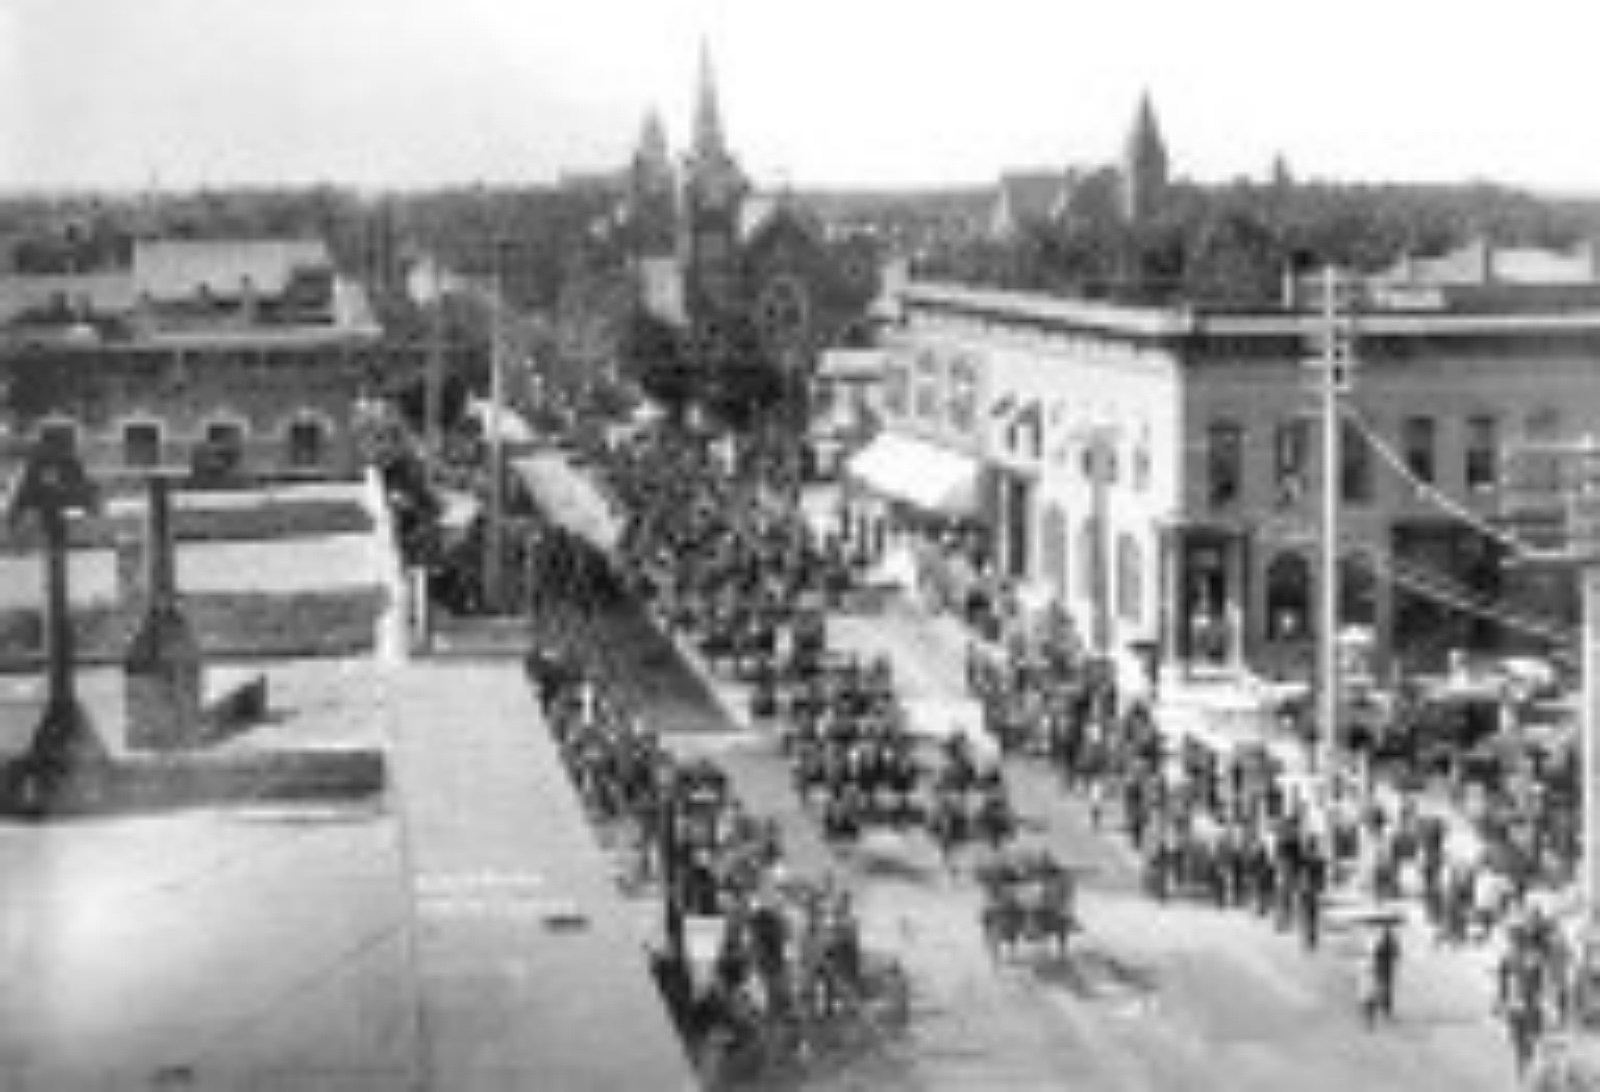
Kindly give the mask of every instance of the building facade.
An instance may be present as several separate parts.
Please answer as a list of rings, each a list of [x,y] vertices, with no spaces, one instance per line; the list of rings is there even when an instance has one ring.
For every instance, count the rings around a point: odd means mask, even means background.
[[[1156,641],[1170,657],[1248,663],[1268,673],[1298,674],[1308,669],[1315,632],[1322,471],[1319,412],[1311,358],[1318,319],[1309,309],[1246,314],[1131,307],[912,282],[901,293],[900,321],[885,335],[884,423],[888,432],[971,459],[976,519],[987,529],[999,572],[1064,605],[1100,648]],[[1512,565],[1517,529],[1503,524],[1505,456],[1523,446],[1569,444],[1600,432],[1600,299],[1587,309],[1369,310],[1359,315],[1341,428],[1341,624],[1371,630],[1380,656],[1435,667],[1450,650],[1544,647],[1574,638],[1576,601],[1566,575]]]
[[[14,459],[47,432],[67,441],[103,480],[174,469],[210,479],[313,479],[350,476],[359,466],[351,430],[353,410],[368,377],[380,366],[376,354],[380,334],[358,289],[336,276],[325,248],[315,240],[139,242],[130,267],[85,278],[13,278],[0,285],[0,374],[4,380],[7,438]]]

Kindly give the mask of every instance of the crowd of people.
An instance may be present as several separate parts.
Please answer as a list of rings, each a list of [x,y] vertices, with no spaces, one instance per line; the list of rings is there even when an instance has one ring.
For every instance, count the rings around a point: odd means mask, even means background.
[[[725,771],[711,758],[677,758],[628,706],[624,686],[613,686],[604,652],[578,643],[577,652],[536,651],[529,664],[575,784],[595,816],[630,847],[632,882],[661,888],[666,937],[658,969],[662,987],[711,1085],[769,1074],[777,1065],[798,1064],[853,1029],[906,1020],[907,986],[897,963],[865,951],[851,894],[831,873],[809,878],[790,871],[777,822],[754,815],[741,801]],[[836,678],[823,627],[827,601],[848,585],[849,560],[784,517],[795,494],[781,460],[732,466],[707,444],[651,432],[590,455],[627,522],[617,559],[620,581],[651,608],[663,628],[713,666],[783,695],[786,710],[820,700]],[[714,954],[699,974],[688,922],[714,922]]]
[[[1381,912],[1371,915],[1361,965],[1359,1007],[1370,1025],[1395,1016],[1403,900],[1414,898],[1439,945],[1501,945],[1499,1007],[1520,1061],[1531,1057],[1539,1037],[1571,1014],[1577,977],[1574,940],[1532,897],[1538,873],[1499,867],[1410,779],[1386,785],[1366,776],[1311,780],[1291,773],[1264,746],[1222,751],[1193,739],[1175,740],[1158,729],[1150,704],[1121,693],[1109,665],[1086,654],[1066,617],[1019,635],[1001,611],[982,611],[967,676],[990,733],[1011,756],[1038,756],[1051,764],[1065,791],[1083,796],[1095,823],[1119,829],[1140,857],[1146,890],[1156,900],[1194,899],[1256,915],[1313,950],[1321,945],[1335,888],[1359,888]],[[854,595],[874,558],[872,543],[848,530],[820,531],[801,514],[799,471],[783,453],[655,431],[633,435],[599,453],[595,463],[627,520],[619,569],[667,630],[715,669],[749,683],[751,717],[777,726],[796,787],[832,841],[849,843],[874,826],[923,826],[947,848],[970,839],[1004,849],[1014,826],[1002,762],[983,760],[957,735],[928,757],[906,723],[888,661],[844,658],[829,649],[827,615]],[[725,800],[707,807],[712,833],[695,837],[680,879],[684,908],[715,909],[726,922],[720,966],[714,981],[728,998],[753,981],[768,1005],[806,990],[769,983],[774,934],[789,936],[798,952],[820,928],[826,898],[787,898],[786,928],[771,924],[772,871],[783,859],[772,832]],[[642,814],[640,846],[659,846],[662,749],[647,733],[625,725],[603,744],[588,738],[573,751],[575,777],[598,786],[601,814]],[[996,943],[1077,928],[1066,872],[1050,860],[984,873],[985,928]]]
[[[1325,780],[1295,775],[1268,748],[1247,744],[1225,752],[1189,736],[1177,741],[1157,730],[1148,704],[1119,701],[1111,677],[1022,642],[974,641],[968,683],[1013,751],[1046,755],[1067,791],[1084,795],[1096,827],[1112,817],[1142,859],[1145,888],[1156,899],[1190,898],[1254,913],[1281,931],[1297,933],[1307,951],[1319,948],[1334,887],[1354,889],[1371,912],[1357,918],[1368,931],[1363,947],[1357,1000],[1368,1027],[1393,1017],[1401,954],[1400,923],[1414,904],[1439,947],[1499,947],[1497,1007],[1521,1065],[1532,1059],[1540,1036],[1567,1021],[1582,981],[1572,923],[1558,921],[1546,908],[1536,882],[1542,871],[1497,859],[1485,848],[1499,844],[1484,816],[1506,822],[1506,808],[1480,809],[1478,824],[1426,798],[1417,782],[1386,784],[1353,776]]]

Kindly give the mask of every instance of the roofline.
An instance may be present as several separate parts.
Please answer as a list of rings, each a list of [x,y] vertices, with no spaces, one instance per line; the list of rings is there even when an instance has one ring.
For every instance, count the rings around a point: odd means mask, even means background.
[[[1144,306],[967,287],[950,283],[922,281],[907,284],[900,293],[906,308],[960,313],[1136,337],[1176,340],[1199,336],[1258,337],[1311,336],[1321,330],[1322,318],[1313,310],[1240,313],[1206,310],[1202,308]],[[1511,336],[1546,333],[1600,333],[1600,305],[1593,308],[1506,312],[1473,312],[1361,311],[1354,320],[1357,333],[1394,336]]]

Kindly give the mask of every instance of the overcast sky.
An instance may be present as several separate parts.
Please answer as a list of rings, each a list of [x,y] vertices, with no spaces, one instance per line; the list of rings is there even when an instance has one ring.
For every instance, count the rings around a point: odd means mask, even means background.
[[[1262,174],[1280,151],[1300,177],[1418,180],[1487,178],[1565,190],[1600,191],[1600,6],[1586,0],[562,0],[0,0],[0,186],[85,186],[327,180],[385,186],[488,180],[536,181],[619,164],[633,144],[645,109],[659,107],[675,150],[686,137],[700,40],[712,45],[730,142],[759,182],[788,178],[797,185],[987,181],[1008,167],[1101,162],[1115,155],[1141,90],[1153,95],[1177,173],[1203,179]]]

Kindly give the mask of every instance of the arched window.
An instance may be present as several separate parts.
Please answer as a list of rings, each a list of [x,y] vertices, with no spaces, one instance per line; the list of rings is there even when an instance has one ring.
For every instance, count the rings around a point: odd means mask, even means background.
[[[1124,533],[1118,538],[1117,557],[1117,597],[1119,614],[1124,621],[1137,622],[1142,617],[1143,605],[1143,561],[1139,543],[1133,535]]]
[[[1298,553],[1286,552],[1273,557],[1266,571],[1266,633],[1270,640],[1291,640],[1309,636],[1312,631],[1313,620],[1311,610],[1311,569],[1307,557]]]

